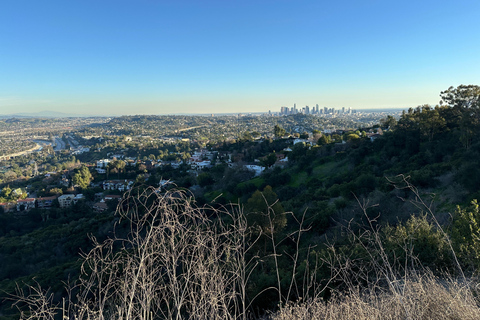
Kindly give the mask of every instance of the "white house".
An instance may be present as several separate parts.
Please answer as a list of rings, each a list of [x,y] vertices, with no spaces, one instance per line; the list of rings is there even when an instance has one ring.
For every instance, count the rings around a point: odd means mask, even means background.
[[[255,165],[245,165],[245,168],[250,169],[248,170],[254,171],[255,175],[255,176],[259,176],[265,169],[266,168],[261,166]]]

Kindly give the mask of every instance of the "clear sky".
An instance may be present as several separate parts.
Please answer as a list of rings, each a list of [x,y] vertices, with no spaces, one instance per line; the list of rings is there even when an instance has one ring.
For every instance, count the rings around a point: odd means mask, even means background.
[[[462,84],[480,84],[480,1],[396,0],[307,0],[223,0],[219,1],[199,0],[10,0],[2,2],[0,10],[0,114],[49,110],[72,113],[107,115],[242,112],[278,111],[281,106],[308,105],[360,108],[396,108],[438,103],[440,91]]]

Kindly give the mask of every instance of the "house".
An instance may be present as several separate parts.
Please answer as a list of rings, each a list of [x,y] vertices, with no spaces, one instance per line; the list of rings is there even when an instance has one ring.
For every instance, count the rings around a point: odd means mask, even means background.
[[[200,170],[211,167],[211,161],[209,160],[203,160],[205,161],[195,162],[191,164],[191,168],[195,170]]]
[[[52,205],[53,201],[57,199],[58,197],[56,194],[55,196],[47,197],[43,197],[37,198],[37,202],[38,208],[50,208]]]
[[[104,200],[106,201],[111,200],[115,200],[120,201],[122,197],[123,196],[117,195],[105,195]]]
[[[103,190],[118,190],[122,192],[129,190],[130,190],[134,183],[134,180],[130,180],[126,179],[124,180],[107,180],[103,181]]]
[[[20,188],[15,188],[17,189],[12,190],[12,192],[11,192],[13,196],[18,197],[22,196],[23,192],[24,193],[26,192]]]
[[[111,160],[109,159],[101,159],[96,162],[96,171],[100,174],[105,174],[106,172],[107,167]]]
[[[75,204],[80,200],[84,200],[85,198],[86,197],[82,194],[79,194],[75,195],[75,196],[73,200],[74,205]]]
[[[16,207],[17,211],[27,211],[31,209],[35,208],[35,198],[28,198],[21,200],[17,200],[17,202]]]
[[[294,139],[293,143],[294,145],[298,143],[306,143],[309,141],[305,139],[296,138],[298,139]]]
[[[3,202],[5,203],[0,203],[0,207],[2,208],[5,213],[13,211],[16,206],[15,202]]]
[[[98,202],[93,205],[93,209],[98,212],[102,212],[108,209],[108,205],[103,201],[105,200],[100,200],[102,201]]]
[[[261,166],[255,165],[245,165],[245,169],[246,168],[254,172],[255,174],[255,176],[259,176],[265,169],[266,168]]]
[[[75,195],[71,194],[65,194],[58,197],[59,204],[61,208],[69,207],[69,206],[73,205],[73,200],[74,202]]]

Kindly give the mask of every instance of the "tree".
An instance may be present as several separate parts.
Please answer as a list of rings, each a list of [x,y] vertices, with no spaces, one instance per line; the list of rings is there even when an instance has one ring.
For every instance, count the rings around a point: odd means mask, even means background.
[[[347,141],[359,139],[360,137],[360,136],[354,133],[351,133],[346,135],[346,139]]]
[[[275,137],[279,138],[284,136],[286,134],[286,130],[283,128],[277,125],[275,125],[274,129],[274,133]]]
[[[116,177],[119,177],[120,172],[123,172],[125,168],[126,165],[124,161],[120,160],[115,160],[113,161],[112,161],[108,164],[107,169],[109,173],[116,173],[119,175]]]
[[[245,132],[244,133],[242,137],[242,139],[248,141],[252,141],[253,139],[253,137],[251,133],[247,131]]]
[[[281,230],[286,226],[287,222],[285,211],[278,199],[277,194],[273,191],[271,186],[267,185],[261,193],[258,189],[248,200],[246,208],[249,213],[248,220],[250,226],[256,226],[260,227],[262,231],[268,235],[272,235]]]
[[[83,189],[86,189],[89,185],[93,178],[87,166],[83,166],[79,169],[77,169],[77,171],[74,175],[72,179],[73,184],[78,186]]]
[[[440,104],[446,103],[448,106],[456,108],[472,108],[476,109],[480,108],[480,86],[474,85],[461,85],[456,88],[452,86],[446,90],[441,92],[440,96],[441,98]]]
[[[323,135],[318,139],[317,144],[321,146],[330,143],[330,141],[329,136]]]
[[[7,198],[9,197],[12,191],[12,189],[8,186],[7,186],[3,188],[2,191],[2,195]]]
[[[389,115],[385,118],[380,120],[380,123],[381,127],[385,128],[392,129],[396,126],[397,122],[397,121],[393,116]]]
[[[203,172],[197,175],[197,182],[201,187],[205,187],[214,183],[214,180],[211,174],[207,172]]]
[[[307,139],[309,138],[309,134],[308,132],[304,132],[298,136],[302,139]]]
[[[478,268],[480,265],[479,261],[480,255],[480,209],[477,200],[473,200],[470,206],[464,209],[458,206],[453,218],[452,239],[457,253],[458,251],[460,257],[471,266]]]
[[[268,168],[275,164],[277,158],[275,153],[272,153],[262,159],[262,164]]]
[[[472,140],[478,131],[480,126],[480,86],[474,85],[461,85],[456,88],[451,87],[441,93],[440,96],[442,99],[440,102],[441,105],[445,104],[450,107],[450,110],[446,109],[442,110],[449,115],[450,126],[458,126],[460,129],[461,135],[460,139],[465,148],[469,148]]]

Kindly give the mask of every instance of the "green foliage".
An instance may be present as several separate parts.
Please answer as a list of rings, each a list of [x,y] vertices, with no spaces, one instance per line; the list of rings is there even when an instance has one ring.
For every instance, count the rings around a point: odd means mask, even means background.
[[[323,135],[318,139],[317,144],[321,146],[324,145],[325,145],[331,142],[330,140],[330,136],[324,135]]]
[[[12,190],[9,186],[7,186],[2,189],[2,194],[5,198],[9,198],[11,194]]]
[[[459,256],[467,265],[476,269],[480,268],[480,210],[477,200],[473,200],[470,206],[466,208],[457,207],[453,219],[453,224],[451,232],[452,234],[452,239],[456,249],[456,251]]]
[[[359,135],[354,133],[351,133],[346,135],[346,140],[349,141],[359,139],[360,137]]]
[[[380,124],[382,128],[385,128],[394,129],[397,124],[397,121],[393,116],[389,115],[384,119],[380,120]]]
[[[248,200],[246,206],[246,212],[248,212],[248,222],[250,226],[258,226],[266,234],[274,234],[281,231],[286,226],[287,222],[285,211],[283,207],[278,199],[277,194],[273,191],[271,186],[266,186],[262,192],[257,189]]]
[[[271,153],[262,159],[262,162],[264,166],[268,168],[274,165],[277,159],[276,155],[275,153]]]
[[[83,166],[79,169],[77,169],[72,179],[73,184],[78,186],[83,189],[86,189],[89,185],[93,178],[87,166]]]
[[[389,256],[392,264],[405,265],[411,266],[420,264],[433,270],[443,270],[446,268],[452,268],[453,264],[452,254],[445,235],[442,231],[438,230],[427,218],[426,215],[416,216],[412,215],[405,223],[400,223],[395,227],[388,225],[382,229],[382,236],[384,240],[385,250]]]
[[[275,137],[279,138],[285,136],[286,132],[286,130],[278,125],[275,125],[274,129],[274,133]]]
[[[207,172],[201,172],[197,177],[197,182],[201,187],[205,187],[214,183],[214,180],[211,174]]]

